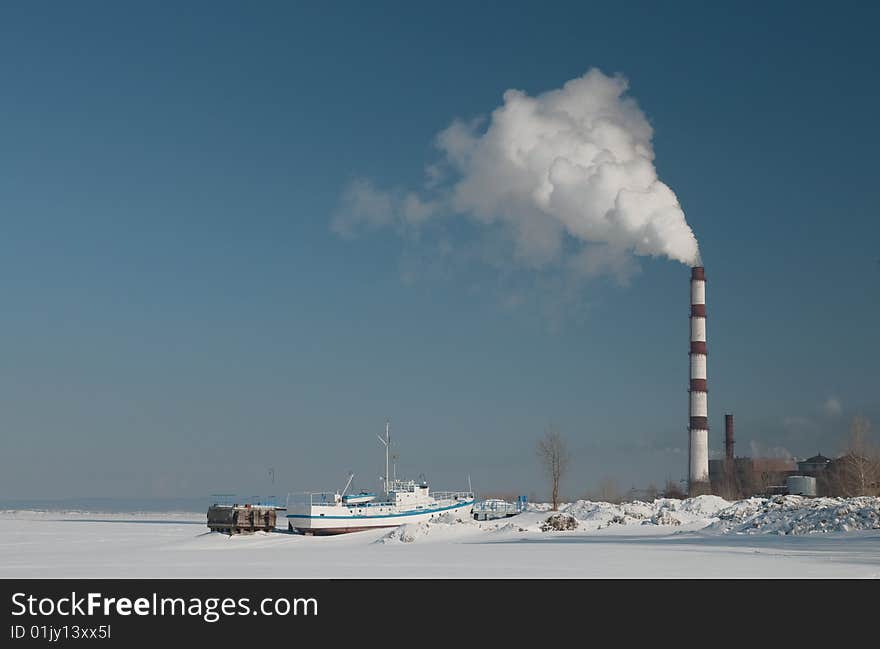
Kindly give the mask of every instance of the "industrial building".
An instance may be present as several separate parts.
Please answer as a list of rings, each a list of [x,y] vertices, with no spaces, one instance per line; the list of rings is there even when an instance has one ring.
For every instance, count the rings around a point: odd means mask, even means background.
[[[798,471],[806,475],[815,476],[821,474],[833,465],[833,460],[818,453],[817,455],[798,462],[797,465]]]
[[[766,458],[736,457],[734,451],[734,419],[731,413],[724,415],[724,455],[722,459],[709,460],[709,419],[708,406],[706,300],[706,277],[704,266],[692,266],[690,278],[690,332],[688,400],[688,496],[712,493],[730,499],[753,496],[790,493],[810,496],[823,495],[824,476],[835,461],[820,454],[798,462],[793,458]]]
[[[827,487],[824,477],[834,465],[834,460],[820,454],[800,461],[793,458],[766,458],[736,457],[734,453],[734,415],[729,413],[725,415],[725,426],[724,443],[725,453],[724,458],[709,460],[709,477],[712,493],[730,499],[763,495],[792,494],[810,496],[827,495]]]

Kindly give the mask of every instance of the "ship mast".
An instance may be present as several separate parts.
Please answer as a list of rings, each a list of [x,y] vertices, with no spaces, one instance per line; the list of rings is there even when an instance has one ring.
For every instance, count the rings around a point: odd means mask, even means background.
[[[345,487],[343,490],[341,495],[344,497],[351,483],[354,476],[354,473],[350,471],[349,474],[348,482],[347,482]]]
[[[388,490],[388,485],[387,481],[390,474],[390,451],[391,447],[390,428],[390,421],[386,420],[386,494]]]
[[[390,421],[386,420],[385,435],[385,439],[377,435],[377,437],[381,443],[385,446],[386,452],[386,469],[384,477],[384,487],[386,496],[389,492],[389,488],[390,458],[391,439],[390,436]]]

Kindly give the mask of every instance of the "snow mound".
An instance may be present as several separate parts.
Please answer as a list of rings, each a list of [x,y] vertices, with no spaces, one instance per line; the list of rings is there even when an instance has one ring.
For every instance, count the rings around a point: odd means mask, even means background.
[[[394,528],[378,539],[377,543],[409,543],[420,541],[472,539],[490,533],[504,536],[534,533],[579,533],[639,526],[661,527],[720,534],[769,534],[790,535],[880,529],[880,498],[873,497],[841,498],[810,498],[798,496],[755,497],[730,503],[719,496],[704,495],[683,500],[662,498],[650,502],[634,501],[619,504],[582,500],[562,505],[556,513],[546,504],[533,505],[525,512],[509,518],[482,521],[446,515],[430,520]]]
[[[390,543],[410,543],[430,536],[448,539],[481,531],[485,526],[469,517],[463,517],[459,514],[446,513],[436,518],[416,523],[408,523],[392,529],[375,542],[383,544]]]
[[[430,533],[429,523],[423,522],[418,523],[405,524],[393,529],[378,540],[378,542],[385,543],[392,543],[397,542],[410,543],[426,536]]]
[[[845,532],[859,530],[880,529],[880,497],[832,498],[808,498],[800,496],[778,496],[770,498],[753,498],[735,502],[718,513],[718,520],[707,527],[707,531],[713,531],[725,534],[764,534],[797,535],[830,532]]]
[[[549,516],[540,526],[541,531],[563,531],[577,529],[578,526],[578,522],[576,518],[570,514],[566,513],[559,513]]]
[[[728,507],[731,503],[720,496],[710,495],[703,495],[683,500],[672,500],[680,504],[680,509],[685,512],[692,514],[713,517],[717,516],[719,512]]]
[[[650,503],[638,501],[617,504],[580,500],[562,507],[560,511],[570,514],[580,521],[580,529],[600,529],[614,525],[651,525],[666,526],[693,525],[704,526],[713,522],[719,512],[732,504],[718,496],[700,496],[683,500],[663,498],[657,499]]]

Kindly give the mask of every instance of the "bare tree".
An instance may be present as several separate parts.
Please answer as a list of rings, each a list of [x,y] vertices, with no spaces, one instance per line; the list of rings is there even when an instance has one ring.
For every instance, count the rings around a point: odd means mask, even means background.
[[[828,481],[832,494],[848,497],[880,494],[880,450],[871,442],[870,435],[871,423],[866,417],[854,417],[851,425],[849,443],[843,454],[833,462]]]
[[[662,496],[666,498],[677,499],[684,499],[688,497],[685,491],[678,482],[671,479],[667,479]]]
[[[554,511],[558,509],[559,487],[561,479],[565,473],[570,457],[565,443],[559,432],[551,428],[545,434],[537,443],[537,453],[546,475],[550,478],[552,485],[552,510]]]
[[[713,493],[727,500],[732,501],[738,500],[745,497],[745,493],[748,489],[743,480],[751,477],[751,471],[743,471],[744,476],[739,475],[741,472],[737,470],[737,461],[732,461],[724,460],[721,476],[712,484]]]

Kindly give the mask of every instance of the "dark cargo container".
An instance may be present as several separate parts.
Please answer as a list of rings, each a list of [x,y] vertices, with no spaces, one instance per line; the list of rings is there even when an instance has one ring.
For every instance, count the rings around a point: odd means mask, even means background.
[[[251,533],[258,531],[274,531],[276,522],[276,513],[275,508],[255,505],[233,505],[215,504],[210,507],[207,513],[207,525],[210,530],[228,534]]]

